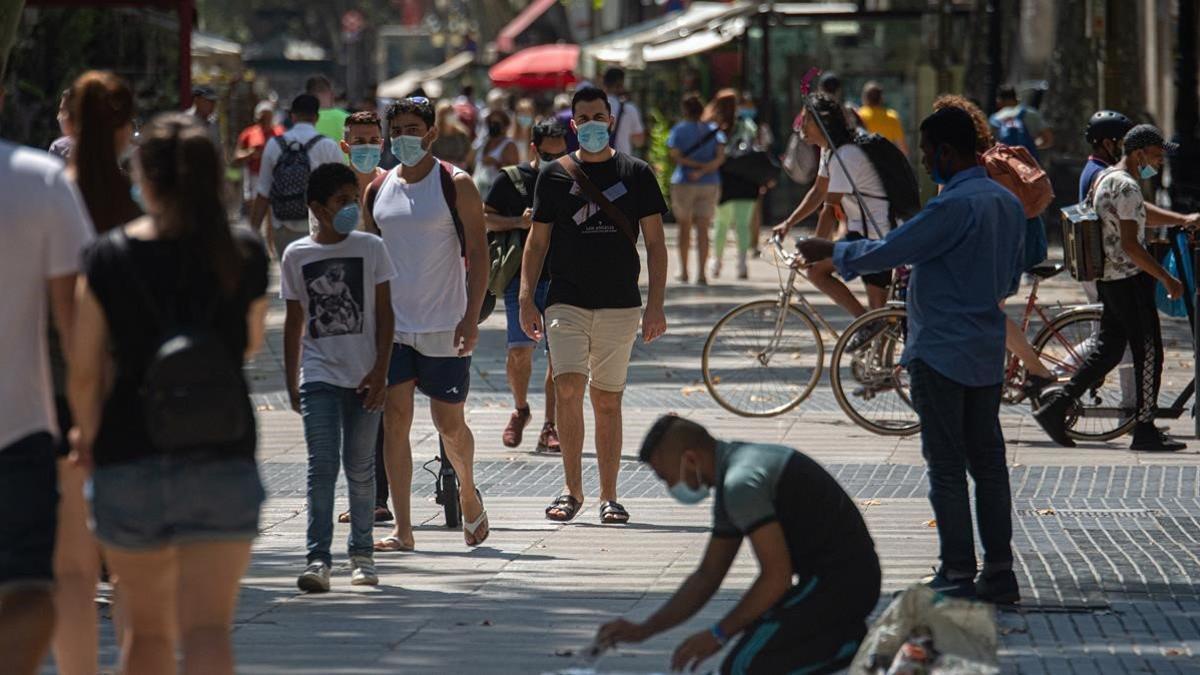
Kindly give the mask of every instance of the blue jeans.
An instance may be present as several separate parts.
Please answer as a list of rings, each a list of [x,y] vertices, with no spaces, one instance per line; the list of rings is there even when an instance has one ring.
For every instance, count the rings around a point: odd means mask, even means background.
[[[331,565],[334,490],[338,473],[339,455],[344,467],[348,483],[351,523],[348,550],[349,555],[373,556],[372,530],[374,522],[375,490],[375,445],[380,426],[381,413],[367,411],[363,406],[363,398],[355,390],[322,383],[305,383],[300,390],[301,408],[308,454],[307,499],[308,514],[307,529],[307,562],[322,561]]]
[[[966,474],[970,474],[975,484],[976,512],[985,564],[1012,564],[1012,511],[1009,475],[1005,458],[1005,445],[998,417],[1002,386],[968,387],[945,377],[925,362],[917,359],[908,364],[914,407],[920,419],[922,448],[929,477],[929,498],[935,514],[943,568],[963,576],[975,574],[976,564],[971,513]]]

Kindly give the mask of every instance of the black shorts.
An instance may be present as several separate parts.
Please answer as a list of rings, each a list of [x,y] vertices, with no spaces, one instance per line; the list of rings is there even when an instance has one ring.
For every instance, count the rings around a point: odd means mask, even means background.
[[[53,555],[57,523],[58,493],[55,439],[49,432],[43,431],[29,435],[0,450],[0,512],[5,514],[0,520],[0,596],[8,592],[33,588],[49,588],[53,582]]]
[[[723,661],[720,672],[724,675],[803,672],[807,675],[838,672],[850,664],[867,632],[866,620],[879,599],[880,577],[878,565],[867,564],[856,572],[846,571],[835,580],[812,577],[800,581],[770,610],[747,630]]]
[[[414,380],[419,391],[433,399],[449,403],[462,403],[466,400],[469,390],[471,357],[432,357],[423,355],[410,345],[394,344],[390,362],[387,383],[391,386]]]
[[[890,286],[892,279],[892,269],[887,271],[865,274],[860,277],[865,285],[885,289]],[[851,242],[866,239],[865,235],[855,232],[847,232],[842,241]]]

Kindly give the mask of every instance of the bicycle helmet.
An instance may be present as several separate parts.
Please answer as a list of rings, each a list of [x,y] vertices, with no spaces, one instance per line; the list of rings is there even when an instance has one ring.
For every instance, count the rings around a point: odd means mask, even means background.
[[[1121,113],[1109,110],[1103,110],[1097,112],[1090,118],[1085,131],[1085,139],[1092,144],[1097,144],[1104,140],[1122,140],[1126,133],[1135,126],[1131,120]]]

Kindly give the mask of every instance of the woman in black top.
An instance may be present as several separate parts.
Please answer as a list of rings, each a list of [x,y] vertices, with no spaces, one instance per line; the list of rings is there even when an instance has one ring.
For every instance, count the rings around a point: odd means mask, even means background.
[[[134,194],[148,214],[102,236],[84,253],[84,278],[79,285],[69,397],[76,422],[71,438],[81,462],[93,466],[91,501],[95,529],[112,572],[118,577],[124,623],[121,672],[174,674],[177,635],[190,672],[234,673],[229,633],[241,577],[247,567],[264,493],[255,462],[255,428],[251,421],[238,438],[222,443],[160,447],[152,441],[144,409],[154,409],[141,394],[147,372],[164,340],[184,330],[212,338],[216,361],[238,376],[242,363],[261,347],[266,307],[267,261],[263,246],[252,233],[232,232],[219,196],[223,166],[205,128],[189,115],[160,115],[145,128],[134,163]],[[243,381],[237,414],[254,419]]]

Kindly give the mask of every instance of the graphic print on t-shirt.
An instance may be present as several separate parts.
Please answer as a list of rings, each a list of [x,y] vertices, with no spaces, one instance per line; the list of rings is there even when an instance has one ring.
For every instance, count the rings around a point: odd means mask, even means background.
[[[588,200],[577,210],[573,217],[574,222],[581,226],[581,234],[613,233],[617,231],[616,224],[608,222],[607,216],[597,219],[590,223],[586,222],[593,217],[602,213],[602,208]],[[601,192],[611,202],[615,202],[629,192],[623,182],[619,181]],[[583,198],[582,190],[578,184],[573,182],[570,191],[571,196]]]
[[[309,297],[309,317],[308,334],[315,339],[344,335],[361,334],[363,329],[363,309],[364,295],[362,258],[329,258],[311,262],[302,267],[304,281]]]

